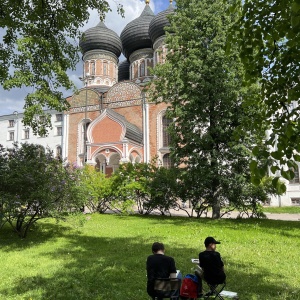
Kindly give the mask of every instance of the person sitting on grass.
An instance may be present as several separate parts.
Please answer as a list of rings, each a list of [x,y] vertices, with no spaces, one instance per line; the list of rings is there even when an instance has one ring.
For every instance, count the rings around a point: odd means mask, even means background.
[[[152,246],[152,255],[148,256],[146,264],[147,276],[147,292],[153,299],[157,296],[154,289],[155,279],[162,278],[176,278],[176,270],[175,261],[172,257],[164,255],[165,249],[163,243],[155,242]],[[157,297],[156,299],[159,300],[164,298]]]
[[[220,253],[216,251],[216,244],[220,244],[220,242],[215,240],[213,237],[207,237],[204,242],[206,249],[205,251],[199,253],[199,264],[202,269],[203,269],[204,273],[204,280],[208,283],[212,285],[216,285],[224,283],[226,279],[226,275],[224,271],[224,264],[221,257]]]

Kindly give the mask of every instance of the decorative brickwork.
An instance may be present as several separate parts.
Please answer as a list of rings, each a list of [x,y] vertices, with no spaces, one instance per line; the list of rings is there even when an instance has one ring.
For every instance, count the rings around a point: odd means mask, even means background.
[[[112,53],[106,51],[100,50],[92,50],[94,51],[90,51],[83,57],[84,61],[87,61],[93,59],[100,60],[98,59],[112,61],[116,64],[118,63],[118,58]]]
[[[106,100],[105,98],[105,103],[114,103],[124,101],[124,106],[127,106],[126,101],[130,101],[141,100],[141,88],[137,85],[133,83],[129,82],[122,82],[113,86],[107,93]],[[122,106],[122,104],[119,104],[115,107]]]
[[[84,87],[84,89],[82,89],[77,93],[72,96],[69,101],[71,108],[81,107],[86,106],[86,103],[89,106],[99,106],[100,101],[99,96],[99,95],[95,90],[91,89],[88,88],[87,91]]]

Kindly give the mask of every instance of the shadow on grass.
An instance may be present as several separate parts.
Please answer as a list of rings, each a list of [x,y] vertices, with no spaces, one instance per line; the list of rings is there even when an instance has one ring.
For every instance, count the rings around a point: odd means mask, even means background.
[[[41,220],[30,229],[27,238],[22,239],[18,236],[16,232],[13,231],[12,227],[7,224],[1,229],[0,234],[1,251],[14,251],[17,249],[22,249],[30,247],[35,247],[40,244],[53,240],[57,239],[57,237],[65,235],[69,235],[72,228],[66,223],[60,222],[56,223],[53,219],[51,223],[46,223],[47,219]]]
[[[41,254],[44,258],[48,256],[49,260],[59,258],[62,262],[61,267],[52,274],[47,273],[43,276],[32,276],[15,280],[14,286],[0,290],[1,299],[31,299],[79,300],[83,299],[100,300],[138,300],[149,299],[145,290],[146,283],[145,260],[150,253],[149,240],[160,240],[159,234],[145,237],[140,235],[128,238],[119,238],[97,237],[80,234],[66,226],[59,224],[43,224],[37,228],[37,232],[31,234],[27,240],[22,240],[6,237],[4,247],[13,249],[36,246],[37,244],[63,237],[67,240],[67,247],[62,248]],[[267,282],[265,278],[271,275],[269,271],[263,268],[255,268],[255,274],[247,274],[247,265],[239,264],[226,260],[231,267],[228,271],[228,284],[226,289],[238,292],[240,300],[261,299],[276,299],[280,300],[295,299],[300,290],[287,286],[282,286],[280,278],[275,278],[273,283]],[[149,225],[155,226],[163,221],[174,226],[202,222],[209,224],[214,221],[207,219],[196,220],[178,217],[163,217],[146,216],[151,221]],[[174,245],[171,252],[176,253],[177,268],[183,263],[183,258],[189,258],[192,254],[198,251],[193,248],[182,247]],[[222,226],[234,226],[240,222],[252,224],[253,220],[220,220]],[[268,225],[276,225],[278,231],[278,223],[269,220],[262,220],[262,225],[266,221]],[[282,230],[286,228],[291,228],[289,223],[284,222],[279,224]],[[133,218],[142,218],[140,215]],[[14,294],[20,296],[14,298]]]

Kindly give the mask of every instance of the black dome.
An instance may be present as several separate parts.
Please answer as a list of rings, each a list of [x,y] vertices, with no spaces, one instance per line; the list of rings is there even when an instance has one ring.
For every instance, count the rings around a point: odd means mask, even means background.
[[[150,21],[154,18],[154,14],[149,5],[146,5],[141,15],[137,18],[126,25],[121,34],[121,39],[123,47],[123,53],[126,58],[129,59],[129,57],[134,51],[145,48],[152,48],[152,43],[148,32]]]
[[[120,37],[112,30],[107,28],[103,22],[101,22],[96,26],[91,28],[85,31],[82,39],[80,40],[79,45],[81,49],[83,56],[87,51],[94,50],[105,50],[114,53],[118,57],[120,56],[122,48]]]
[[[174,7],[171,3],[167,9],[157,14],[158,15],[154,17],[150,23],[149,28],[149,35],[151,39],[152,43],[153,43],[160,37],[166,34],[164,29],[165,27],[170,25],[170,23],[167,17],[167,15],[168,15],[174,12]]]
[[[119,63],[118,68],[118,82],[126,80],[129,80],[130,75],[129,71],[130,63],[126,60]]]

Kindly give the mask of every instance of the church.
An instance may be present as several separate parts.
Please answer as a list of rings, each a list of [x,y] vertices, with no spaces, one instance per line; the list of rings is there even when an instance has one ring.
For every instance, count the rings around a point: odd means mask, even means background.
[[[48,111],[51,116],[53,129],[49,130],[49,135],[41,137],[32,135],[30,128],[26,128],[22,123],[22,113],[15,112],[10,115],[0,116],[0,143],[5,147],[11,147],[14,141],[21,143],[27,142],[40,144],[53,150],[54,154],[78,166],[82,166],[86,163],[93,166],[108,176],[118,169],[120,164],[128,162],[136,163],[143,162],[147,163],[155,159],[159,165],[167,168],[171,166],[169,145],[170,139],[167,128],[171,120],[166,117],[167,103],[152,103],[147,93],[148,85],[151,80],[151,69],[158,64],[164,63],[167,49],[165,43],[165,28],[169,23],[167,16],[175,11],[171,0],[167,9],[155,15],[149,5],[150,0],[146,0],[144,9],[140,16],[127,24],[121,32],[120,36],[101,22],[85,31],[79,44],[82,52],[84,88],[80,89],[77,93],[67,98],[70,108],[66,112]],[[291,182],[286,181],[287,192],[279,197],[271,197],[271,205],[278,206],[300,205],[300,194],[299,171]],[[126,60],[118,62],[122,52]]]
[[[47,111],[51,116],[52,128],[47,136],[33,136],[31,129],[25,127],[22,123],[23,114],[16,111],[10,115],[0,116],[0,143],[5,147],[9,147],[15,142],[37,143],[49,148],[58,156],[69,162],[78,166],[89,164],[94,166],[108,176],[118,169],[120,163],[133,162],[131,163],[149,162],[156,158],[158,165],[170,167],[169,144],[170,138],[166,129],[171,121],[165,115],[168,104],[162,103],[157,104],[150,101],[147,91],[151,77],[151,69],[164,61],[166,50],[164,42],[165,36],[165,28],[169,23],[167,15],[174,12],[174,6],[171,0],[167,9],[155,15],[150,6],[150,0],[145,0],[145,6],[140,16],[127,24],[119,35],[109,28],[101,21],[94,27],[88,29],[84,32],[79,44],[82,54],[84,88],[66,99],[70,105],[68,111],[60,112],[52,110]],[[126,58],[119,62],[121,54]]]
[[[104,173],[109,175],[117,169],[120,163],[133,162],[149,162],[157,156],[158,163],[166,167],[170,166],[169,149],[169,136],[166,130],[170,121],[165,115],[167,105],[163,103],[157,104],[150,102],[147,96],[147,86],[151,79],[151,70],[155,65],[163,62],[166,50],[164,43],[165,32],[164,28],[168,23],[167,15],[173,12],[174,8],[171,0],[167,10],[161,12],[155,16],[149,5],[149,0],[146,0],[145,8],[139,17],[127,24],[119,36],[102,22],[84,32],[80,45],[83,57],[83,79],[85,86],[78,93],[67,99],[70,105],[69,111],[65,112],[66,138],[65,156],[71,162],[75,162],[79,165],[85,163],[94,165]],[[127,59],[119,63],[121,52]]]

